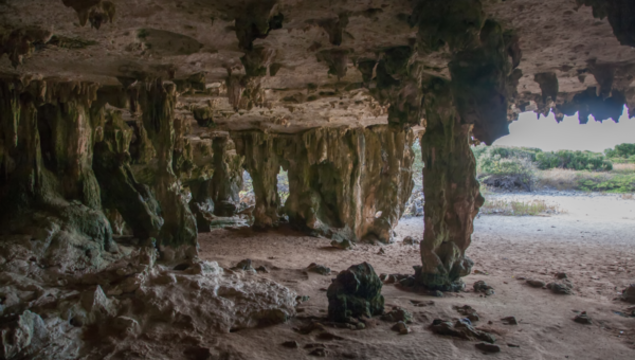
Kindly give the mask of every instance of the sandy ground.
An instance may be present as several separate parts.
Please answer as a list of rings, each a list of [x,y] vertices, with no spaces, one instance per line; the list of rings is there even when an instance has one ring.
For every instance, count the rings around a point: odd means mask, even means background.
[[[302,335],[292,330],[309,322],[309,317],[325,317],[328,304],[325,291],[333,278],[303,271],[313,261],[339,271],[364,261],[371,263],[378,273],[413,273],[412,266],[419,263],[418,247],[402,245],[400,241],[384,247],[385,255],[378,255],[379,246],[361,244],[348,251],[333,250],[326,239],[307,237],[288,229],[264,232],[248,230],[219,230],[200,236],[202,258],[216,261],[228,267],[245,258],[253,259],[255,266],[265,265],[272,271],[267,276],[293,289],[300,295],[309,295],[311,300],[299,306],[299,315],[286,324],[268,328],[244,330],[224,335],[244,359],[312,359],[303,347],[310,343],[326,344],[331,359],[355,358],[362,359],[635,359],[635,318],[626,318],[614,312],[624,310],[628,305],[616,299],[620,290],[635,279],[635,200],[623,199],[619,196],[512,195],[521,199],[541,198],[558,205],[565,213],[547,217],[520,217],[480,216],[475,222],[475,233],[468,254],[476,262],[475,269],[488,273],[466,276],[467,292],[447,293],[442,299],[405,292],[386,284],[383,289],[388,310],[393,305],[403,306],[415,315],[411,334],[401,336],[389,329],[393,324],[380,321],[378,327],[362,330],[330,329],[345,340],[323,341],[313,335]],[[497,354],[484,354],[476,349],[473,342],[435,335],[426,329],[433,319],[456,319],[460,317],[453,307],[467,304],[476,309],[482,319],[475,325],[494,333],[502,350]],[[554,280],[553,273],[565,271],[574,286],[574,295],[556,295],[544,289],[531,288],[516,277],[522,276],[550,282]],[[398,241],[408,235],[420,239],[423,231],[422,218],[403,219],[396,230]],[[483,279],[496,290],[494,296],[484,297],[472,291],[472,283]],[[575,311],[587,311],[593,320],[593,325],[582,325],[574,322]],[[299,349],[286,349],[279,344],[293,339],[301,345]],[[515,315],[520,325],[504,325],[499,319]],[[435,301],[433,306],[414,307],[410,300]],[[509,342],[520,347],[508,347]]]

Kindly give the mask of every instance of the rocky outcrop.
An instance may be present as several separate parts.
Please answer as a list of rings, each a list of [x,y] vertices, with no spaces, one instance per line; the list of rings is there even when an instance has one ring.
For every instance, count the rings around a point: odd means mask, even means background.
[[[252,177],[256,196],[256,208],[254,212],[258,226],[274,226],[282,213],[288,215],[290,223],[299,229],[317,235],[325,236],[347,246],[352,242],[362,240],[391,242],[392,231],[405,209],[405,204],[410,196],[413,186],[411,167],[414,157],[411,147],[414,140],[413,132],[390,126],[375,126],[364,129],[314,129],[296,135],[268,134],[257,132],[233,133],[237,146],[238,153],[245,157],[245,166]],[[281,210],[276,186],[276,176],[281,166],[288,171],[290,196]]]

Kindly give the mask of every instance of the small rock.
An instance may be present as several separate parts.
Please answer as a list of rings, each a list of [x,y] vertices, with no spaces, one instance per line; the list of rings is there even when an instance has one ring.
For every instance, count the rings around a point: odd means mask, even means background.
[[[515,278],[520,281],[526,280],[527,279],[523,276],[519,276]]]
[[[252,266],[252,260],[248,259],[246,259],[241,261],[233,268],[231,269],[235,270],[254,271],[255,271]]]
[[[268,273],[270,272],[267,267],[266,267],[263,265],[259,267],[255,270],[258,272]]]
[[[592,320],[585,311],[578,315],[573,320],[577,323],[589,325],[592,324]]]
[[[356,329],[358,330],[362,330],[366,328],[366,327],[365,323],[361,322],[360,322],[356,324]]]
[[[567,279],[567,274],[563,272],[559,272],[555,274],[555,277],[560,280],[565,279]]]
[[[513,316],[507,316],[509,317],[502,318],[501,321],[508,325],[518,325],[518,323],[517,319]]]
[[[70,319],[70,324],[75,327],[82,327],[84,324],[86,320],[84,316],[80,315],[77,315]]]
[[[316,264],[317,263],[312,263],[307,267],[307,271],[312,272],[323,275],[328,275],[331,273],[331,269],[325,266]]]
[[[386,275],[385,280],[381,280],[385,283],[388,284],[392,284],[397,282],[397,277],[394,275]]]
[[[348,240],[345,239],[341,241],[334,240],[331,242],[331,246],[335,248],[343,250],[347,250],[352,248],[352,243]]]
[[[385,251],[383,247],[381,247],[378,252],[378,255],[385,255]]]
[[[432,290],[427,292],[427,293],[429,296],[440,297],[438,298],[444,297],[444,295],[442,291],[438,290]]]
[[[508,348],[509,347],[518,348],[521,346],[513,343],[507,343]]]
[[[120,337],[124,337],[138,334],[140,330],[140,326],[138,322],[134,319],[129,317],[123,316],[119,316],[109,322],[112,328]]]
[[[320,348],[316,348],[318,349],[315,349],[309,353],[309,356],[320,357],[326,357],[328,353],[326,349]]]
[[[337,335],[333,334],[329,332],[323,332],[317,335],[317,339],[322,340],[330,341],[333,340],[343,340],[343,338]]]
[[[295,349],[299,347],[299,345],[297,341],[287,341],[280,344],[284,347],[292,349]]]
[[[325,332],[326,330],[325,326],[322,324],[318,322],[312,322],[312,323],[301,328],[297,330],[299,333],[304,334],[309,334],[315,330],[319,330]]]
[[[405,245],[417,245],[419,244],[419,240],[417,240],[410,236],[408,236],[404,238],[402,242]]]
[[[471,322],[476,322],[480,320],[480,318],[475,309],[468,305],[465,305],[461,307],[455,307],[456,310],[461,314],[467,316],[467,319]]]
[[[403,321],[399,321],[394,325],[390,328],[394,331],[397,331],[399,334],[404,335],[410,333],[410,329],[407,326]]]
[[[497,345],[483,342],[475,344],[475,347],[480,350],[485,352],[492,353],[496,353],[500,352],[501,348]]]
[[[181,263],[183,264],[176,265],[173,269],[177,271],[182,271],[187,270],[190,266],[190,264],[186,263]]]
[[[630,286],[623,290],[621,297],[622,300],[630,303],[634,303],[635,305],[635,284],[631,284]]]
[[[481,280],[476,282],[475,282],[473,286],[475,292],[480,292],[488,296],[494,294],[494,288],[488,285],[485,281]]]
[[[472,273],[477,274],[490,275],[487,272],[479,270],[474,270],[475,271]]]
[[[385,321],[392,322],[396,322],[400,321],[405,323],[409,323],[412,319],[412,315],[406,310],[399,307],[396,307],[392,310],[382,315],[381,319]]]
[[[554,294],[565,295],[571,295],[572,291],[570,287],[566,285],[558,283],[549,283],[548,285],[547,283],[547,288],[551,290]]]
[[[413,287],[416,283],[415,277],[413,276],[409,276],[399,280],[399,285],[403,286],[404,287]]]
[[[310,296],[304,295],[302,296],[297,296],[296,298],[296,302],[301,303],[302,303],[306,302],[310,300]]]
[[[527,279],[526,282],[529,286],[536,288],[541,288],[545,286],[546,285],[545,282],[538,280],[531,279]]]

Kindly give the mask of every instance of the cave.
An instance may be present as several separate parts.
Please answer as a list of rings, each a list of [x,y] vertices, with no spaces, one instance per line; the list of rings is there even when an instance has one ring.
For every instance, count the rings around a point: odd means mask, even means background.
[[[576,338],[561,340],[560,323],[517,334],[511,325],[472,326],[475,316],[465,298],[482,305],[493,292],[485,283],[468,287],[479,265],[468,254],[471,249],[480,254],[473,225],[484,203],[472,146],[489,145],[507,134],[520,113],[553,114],[556,121],[577,114],[581,125],[594,121],[618,121],[624,108],[635,118],[635,2],[627,0],[406,0],[322,1],[292,0],[0,0],[0,359],[296,359],[311,356],[339,359],[446,358],[482,358],[484,352],[505,352],[513,358],[569,356],[582,359],[610,336],[612,345],[602,353],[613,358],[632,358],[635,347],[635,322],[608,320]],[[410,247],[395,248],[404,241],[399,225],[405,215],[419,224],[418,236],[409,236]],[[511,312],[522,299],[520,294],[514,303],[498,303],[496,309]],[[524,306],[517,316],[537,310]],[[494,249],[484,257],[499,258]]]

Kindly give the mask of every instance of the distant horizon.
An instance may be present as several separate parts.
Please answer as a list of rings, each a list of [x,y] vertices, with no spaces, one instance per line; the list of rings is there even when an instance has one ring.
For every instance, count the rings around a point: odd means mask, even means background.
[[[534,112],[527,112],[520,114],[519,119],[509,125],[510,134],[495,141],[493,145],[541,148],[545,151],[568,150],[587,150],[595,152],[602,152],[606,149],[622,143],[635,143],[635,118],[629,120],[627,108],[625,106],[622,115],[617,123],[610,119],[600,123],[590,116],[587,124],[583,125],[579,124],[577,113],[573,116],[565,117],[561,123],[557,123],[553,112],[546,117],[541,115],[539,120]]]

